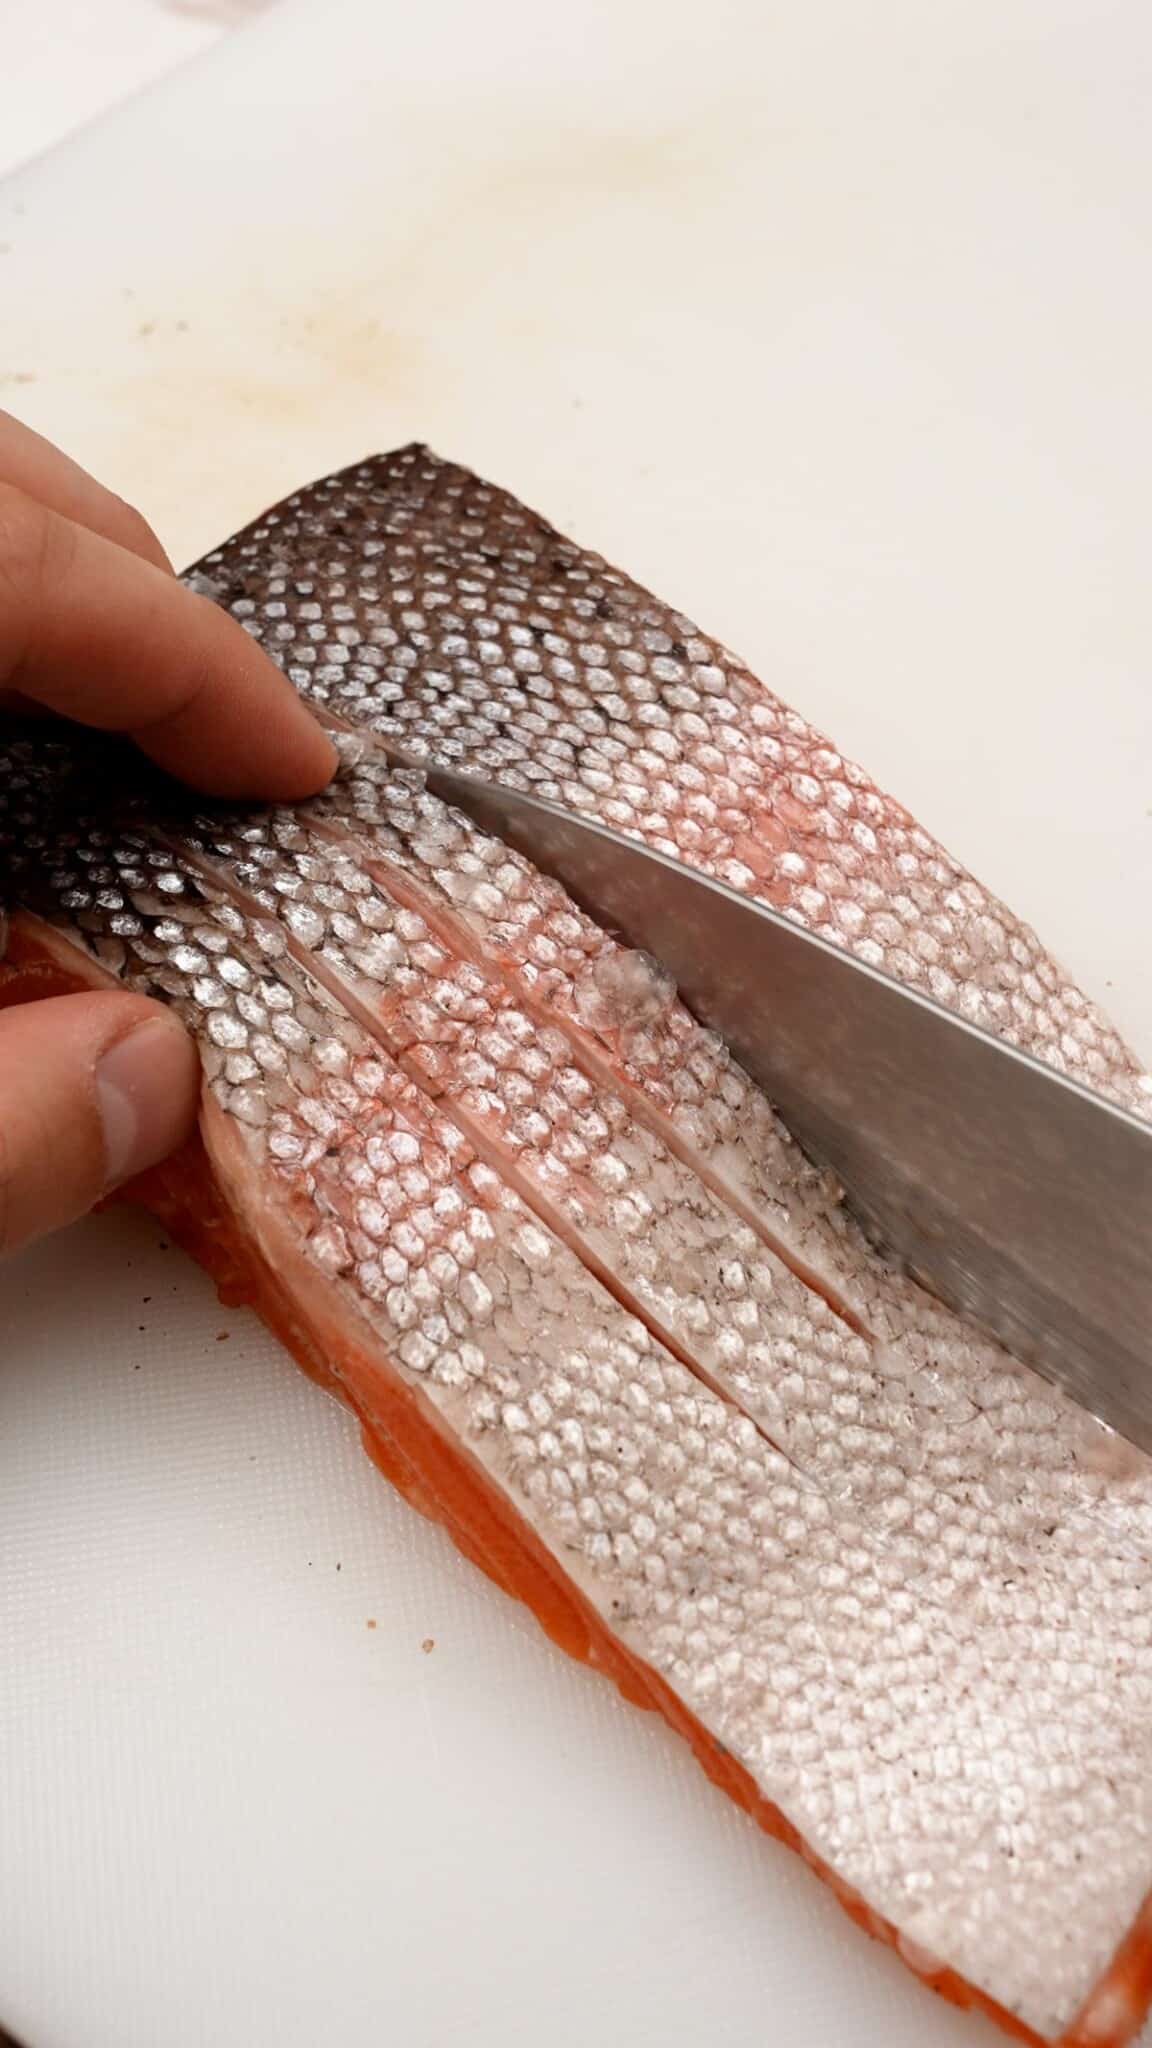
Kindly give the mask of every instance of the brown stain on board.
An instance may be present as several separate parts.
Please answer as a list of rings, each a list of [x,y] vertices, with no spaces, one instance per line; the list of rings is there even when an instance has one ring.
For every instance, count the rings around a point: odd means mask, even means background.
[[[569,351],[603,344],[605,309],[595,289],[596,245],[638,248],[646,219],[658,228],[659,249],[647,259],[660,281],[675,230],[713,213],[731,177],[733,117],[674,122],[637,132],[616,108],[593,131],[519,118],[509,140],[486,118],[464,114],[449,158],[396,208],[381,188],[387,229],[378,237],[357,217],[328,231],[318,220],[263,230],[259,266],[236,277],[210,244],[193,243],[185,269],[119,276],[95,311],[102,328],[94,367],[81,351],[51,379],[67,407],[80,395],[97,402],[101,417],[131,419],[132,429],[100,458],[120,491],[143,507],[180,562],[192,559],[298,486],[301,477],[361,458],[366,444],[431,434],[453,414],[462,358],[481,329],[492,339],[496,383],[527,347],[535,380],[543,358],[566,408]],[[678,285],[672,275],[649,297],[652,345],[674,312]],[[631,322],[644,275],[626,297]],[[197,431],[203,418],[218,422],[215,437]],[[228,437],[228,463],[220,465],[219,435]],[[36,415],[30,423],[52,432],[52,420]],[[736,126],[751,124],[737,108]]]
[[[499,294],[508,309],[497,325],[509,343],[529,325],[550,327],[548,293],[539,293],[523,260],[528,249],[553,272],[565,264],[564,243],[575,234],[620,241],[623,230],[610,224],[621,207],[637,222],[659,202],[659,218],[670,223],[711,213],[732,173],[731,111],[722,124],[675,122],[638,132],[615,110],[595,129],[519,120],[508,144],[479,116],[455,136],[452,158],[425,189],[406,193],[401,215],[392,207],[378,245],[366,226],[325,230],[315,223],[265,230],[257,278],[233,280],[207,247],[190,250],[190,271],[178,285],[167,276],[150,291],[146,278],[121,282],[124,371],[100,374],[100,395],[105,406],[122,394],[148,423],[181,432],[186,446],[197,419],[243,412],[246,426],[291,424],[300,436],[304,398],[324,409],[323,385],[330,375],[343,415],[359,387],[409,422],[436,407],[444,363],[451,361],[463,305]],[[284,449],[285,488],[299,485],[300,455]],[[274,476],[250,500],[260,510],[278,486]],[[147,368],[126,344],[148,338]],[[396,325],[397,306],[414,308],[414,324]],[[66,377],[91,375],[80,355]],[[596,306],[589,304],[587,331],[600,325]],[[674,311],[675,285],[669,280],[668,315]],[[372,437],[384,438],[373,412]]]
[[[261,292],[234,291],[214,306],[211,322],[163,321],[158,315],[135,323],[132,339],[149,341],[146,372],[127,364],[122,386],[148,422],[187,435],[190,421],[209,405],[216,417],[240,410],[247,425],[301,426],[301,403],[315,388],[331,381],[345,403],[350,387],[394,399],[402,393],[412,397],[425,355],[420,343],[377,317],[372,294],[361,285],[313,287],[303,303],[293,305]]]
[[[180,563],[193,559],[298,486],[300,474],[362,455],[366,435],[382,445],[433,411],[438,370],[418,337],[399,331],[376,312],[384,293],[358,283],[314,287],[298,300],[256,290],[234,289],[213,297],[208,319],[139,318],[140,299],[126,311],[114,369],[99,378],[100,410],[132,418],[132,435],[125,441],[115,480],[118,490],[142,505]],[[198,434],[196,421],[212,418],[228,436],[230,455],[223,475],[216,441]],[[79,364],[68,376],[83,388],[91,374]]]

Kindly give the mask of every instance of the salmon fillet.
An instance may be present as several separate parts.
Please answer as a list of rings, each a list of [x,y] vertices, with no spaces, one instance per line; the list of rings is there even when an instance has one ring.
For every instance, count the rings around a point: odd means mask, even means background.
[[[428,755],[549,795],[749,892],[1075,1077],[1146,1114],[1152,1094],[1135,1058],[1032,935],[855,768],[700,630],[491,485],[412,447],[302,490],[205,559],[188,579],[243,620],[337,734],[342,772],[320,799],[283,810],[205,810],[109,743],[25,735],[4,746],[0,841],[12,918],[2,1001],[112,980],[170,1000],[197,1035],[204,1075],[199,1143],[135,1187],[232,1299],[252,1302],[300,1363],[353,1407],[375,1462],[561,1644],[681,1731],[712,1778],[819,1871],[856,1919],[948,1998],[985,2009],[1021,2041],[1117,2048],[1140,2027],[1152,1986],[1152,1464],[919,1289],[873,1249],[758,1091],[650,961],[617,945],[521,857],[427,794],[417,763]]]

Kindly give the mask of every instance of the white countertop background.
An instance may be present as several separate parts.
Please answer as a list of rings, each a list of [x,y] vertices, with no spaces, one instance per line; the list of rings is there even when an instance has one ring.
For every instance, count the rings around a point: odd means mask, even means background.
[[[1152,1056],[1152,612],[1148,560],[1152,21],[1138,0],[919,0],[573,4],[285,0],[0,186],[0,398],[144,506],[176,556],[187,560],[306,477],[412,437],[480,467],[701,618],[903,799],[1040,930]],[[441,2048],[464,2039],[477,2048],[975,2048],[992,2030],[946,2010],[846,1922],[813,1878],[712,1791],[671,1735],[561,1656],[371,1472],[344,1417],[140,1218],[104,1216],[6,1268],[0,1326],[0,2018],[36,2048]]]

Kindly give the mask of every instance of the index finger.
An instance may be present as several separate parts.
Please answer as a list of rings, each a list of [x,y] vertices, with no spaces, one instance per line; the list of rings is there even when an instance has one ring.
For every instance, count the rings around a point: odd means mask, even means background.
[[[235,620],[152,564],[10,486],[0,482],[0,690],[6,687],[78,723],[128,735],[163,769],[209,794],[286,800],[312,794],[330,778],[336,767],[335,750],[287,680]]]
[[[118,495],[106,488],[70,457],[38,433],[0,407],[0,482],[9,484],[53,510],[167,570],[172,566],[159,540],[141,514]]]

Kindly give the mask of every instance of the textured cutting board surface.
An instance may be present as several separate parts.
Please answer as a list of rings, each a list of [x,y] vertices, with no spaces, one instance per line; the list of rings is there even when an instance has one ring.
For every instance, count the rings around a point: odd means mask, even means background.
[[[483,469],[700,618],[853,753],[1023,913],[1152,1056],[1152,707],[1146,496],[1152,465],[1152,191],[1146,123],[1152,27],[1144,7],[1067,0],[810,6],[592,0],[571,9],[444,0],[401,14],[366,0],[286,4],[0,189],[0,398],[146,507],[175,556],[188,560],[304,478],[412,437]],[[0,2018],[36,2048],[367,2048],[367,2043],[754,2048],[973,2048],[993,2031],[943,2008],[846,1923],[812,1878],[711,1791],[673,1738],[560,1655],[370,1471],[346,1419],[140,1217],[106,1215],[14,1263],[4,1275],[0,1377]]]

